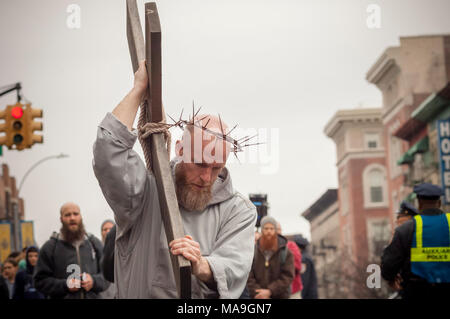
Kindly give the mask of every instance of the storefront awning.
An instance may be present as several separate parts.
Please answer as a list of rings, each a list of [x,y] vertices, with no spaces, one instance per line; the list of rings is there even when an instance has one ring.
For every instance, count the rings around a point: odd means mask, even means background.
[[[414,161],[414,155],[417,153],[423,153],[427,151],[429,146],[429,141],[428,136],[427,136],[415,144],[406,152],[403,155],[397,162],[398,165],[401,165],[411,163]]]

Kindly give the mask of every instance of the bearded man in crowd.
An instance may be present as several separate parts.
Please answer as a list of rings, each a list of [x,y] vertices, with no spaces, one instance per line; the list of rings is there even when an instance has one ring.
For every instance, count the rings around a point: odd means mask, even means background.
[[[250,297],[256,299],[288,299],[291,294],[290,288],[294,278],[295,267],[294,266],[294,257],[287,246],[288,240],[282,235],[277,233],[277,222],[272,216],[264,216],[261,221],[261,229],[262,235],[256,244],[252,268],[250,272],[247,284],[250,293]]]
[[[62,226],[59,233],[55,232],[43,246],[39,253],[39,256],[34,277],[36,289],[51,298],[82,299],[97,299],[99,293],[106,289],[107,284],[101,273],[100,264],[100,260],[102,256],[102,243],[95,236],[86,233],[83,223],[80,208],[76,203],[64,203],[60,210],[60,219]]]

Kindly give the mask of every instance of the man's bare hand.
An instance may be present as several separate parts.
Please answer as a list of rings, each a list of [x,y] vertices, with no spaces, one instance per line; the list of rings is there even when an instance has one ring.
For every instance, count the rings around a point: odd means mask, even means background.
[[[146,61],[144,60],[139,62],[139,67],[135,74],[134,85],[132,89],[112,112],[113,115],[121,122],[131,131],[133,130],[132,126],[134,122],[138,109],[147,95],[148,79],[146,67]]]
[[[257,289],[254,291],[258,294],[255,295],[255,299],[270,299],[271,295],[271,293],[270,289]]]
[[[67,284],[70,292],[77,292],[80,288],[81,287],[80,280],[78,279],[72,278],[68,280]]]
[[[402,280],[402,279],[400,275],[398,274],[394,280],[394,281],[389,282],[389,286],[396,291],[398,291],[402,290],[402,284],[401,286]]]
[[[81,281],[81,287],[86,291],[90,291],[93,287],[94,282],[93,279],[90,274],[86,273],[84,273],[83,276],[83,281]]]
[[[202,281],[206,283],[210,283],[213,279],[212,272],[208,262],[205,258],[201,255],[200,246],[197,242],[193,240],[191,236],[187,235],[184,238],[176,239],[169,243],[170,250],[173,255],[182,255],[191,262],[192,269],[192,273],[198,278]]]
[[[144,61],[140,61],[138,70],[136,72],[134,76],[134,88],[138,94],[139,94],[143,97],[145,96],[148,85],[148,79],[146,65],[146,60],[142,60]]]

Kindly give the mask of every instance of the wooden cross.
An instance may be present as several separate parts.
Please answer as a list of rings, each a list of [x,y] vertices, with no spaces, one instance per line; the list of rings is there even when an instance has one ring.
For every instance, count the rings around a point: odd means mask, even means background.
[[[127,36],[134,73],[138,70],[139,62],[146,59],[146,64],[149,82],[147,97],[143,107],[147,109],[147,122],[159,122],[163,120],[164,114],[162,105],[161,74],[161,28],[156,3],[152,2],[145,3],[145,44],[142,30],[136,0],[127,0]],[[156,180],[162,218],[168,243],[175,239],[185,237],[180,213],[167,151],[163,133],[154,133],[150,138],[142,142],[151,144],[151,150],[152,170]],[[170,254],[179,297],[185,299],[191,298],[191,266],[189,261],[182,256],[174,256]]]

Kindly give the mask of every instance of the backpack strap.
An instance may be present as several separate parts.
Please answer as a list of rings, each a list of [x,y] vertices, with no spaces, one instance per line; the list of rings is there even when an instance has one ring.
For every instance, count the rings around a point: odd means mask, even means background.
[[[100,259],[98,258],[99,254],[93,240],[96,237],[93,234],[87,233],[87,237],[90,245],[91,245],[91,249],[92,249],[95,255],[93,255],[96,261],[98,269],[98,271],[101,271],[100,264]]]
[[[53,262],[54,265],[55,263],[55,257],[56,245],[59,239],[59,233],[55,232],[53,232],[50,238],[50,241],[53,242],[52,254],[51,258]]]

